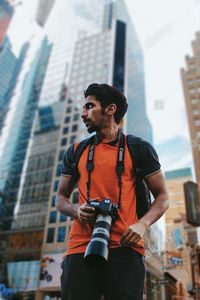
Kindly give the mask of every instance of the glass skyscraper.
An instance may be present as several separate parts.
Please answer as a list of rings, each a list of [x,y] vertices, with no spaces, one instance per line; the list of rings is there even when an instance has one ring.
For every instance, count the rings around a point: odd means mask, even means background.
[[[18,77],[23,66],[24,61],[29,47],[29,43],[25,43],[22,47],[18,58],[15,58],[14,54],[11,51],[10,47],[7,45],[2,51],[2,53],[0,53],[0,80],[1,84],[0,89],[1,96],[0,97],[0,134],[3,127],[3,125],[9,106],[11,100],[17,83]],[[7,39],[5,39],[3,44],[6,44]]]
[[[51,14],[45,26],[45,30],[51,42],[53,42],[54,46],[45,78],[40,99],[40,105],[50,104],[59,100],[59,96],[62,90],[63,84],[69,85],[68,84],[75,44],[78,39],[94,33],[100,30],[99,18],[103,11],[102,5],[98,4],[95,5],[96,9],[95,18],[88,18],[87,6],[90,6],[91,1],[78,1],[79,5],[83,4],[83,8],[80,12],[76,10],[76,5],[77,1],[67,1],[57,0],[54,6]]]
[[[117,0],[117,1],[108,3],[105,8],[104,15],[103,28],[109,28],[111,25],[113,19],[117,19],[123,21],[126,25],[126,36],[124,36],[125,49],[124,74],[123,92],[124,92],[128,100],[129,105],[127,114],[125,130],[130,134],[133,134],[141,137],[151,142],[153,141],[152,132],[152,128],[147,116],[146,107],[144,76],[143,53],[136,32],[129,15],[126,5],[124,4],[124,0]],[[115,50],[119,49],[121,42],[121,38],[120,38]],[[116,70],[113,75],[118,71]],[[113,82],[114,84],[114,77]]]
[[[7,105],[6,96],[6,94],[9,89],[10,82],[12,78],[17,59],[12,50],[12,47],[10,42],[8,38],[6,37],[2,46],[0,50],[0,100],[0,133],[1,131],[3,120],[5,115],[4,110],[5,105]]]
[[[2,149],[0,160],[1,175],[0,180],[0,190],[4,195],[1,199],[1,203],[3,203],[3,208],[1,211],[1,226],[3,230],[7,230],[11,229],[11,225],[19,188],[21,175],[25,160],[28,145],[31,134],[31,131],[39,97],[51,48],[51,46],[47,40],[48,39],[44,39],[40,48],[37,53],[29,71],[24,79],[21,96],[16,99],[15,108],[12,118],[6,120],[10,125],[4,129],[8,131],[6,135],[8,137],[4,141],[4,145]]]

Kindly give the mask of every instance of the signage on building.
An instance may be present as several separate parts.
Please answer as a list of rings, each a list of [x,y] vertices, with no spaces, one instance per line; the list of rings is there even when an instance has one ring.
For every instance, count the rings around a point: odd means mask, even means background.
[[[175,246],[177,249],[181,249],[183,245],[183,241],[182,239],[181,232],[180,228],[175,228],[173,233],[174,235]]]
[[[40,266],[40,261],[22,261],[20,262],[11,262],[7,263],[8,279],[9,285],[13,290],[15,293],[20,292],[31,291],[35,291],[37,288]]]
[[[13,289],[6,287],[5,284],[0,283],[0,299],[8,299],[12,298],[13,293]]]
[[[175,251],[171,250],[173,251],[167,251],[167,264],[170,265],[176,266],[177,265],[182,265],[183,263],[182,255],[180,251]]]
[[[59,287],[60,285],[60,277],[62,272],[61,265],[61,264],[63,260],[63,254],[51,254],[47,255],[44,255],[41,261],[40,274],[40,282],[39,286],[40,288],[53,287]]]
[[[19,250],[26,248],[35,249],[40,249],[42,244],[43,236],[43,232],[41,231],[37,232],[32,232],[18,233],[14,233],[9,236],[8,246],[12,249]]]
[[[195,183],[191,181],[189,181],[184,183],[184,187],[185,203],[187,215],[187,222],[192,225],[195,226],[200,226],[200,196],[198,190],[198,184]]]

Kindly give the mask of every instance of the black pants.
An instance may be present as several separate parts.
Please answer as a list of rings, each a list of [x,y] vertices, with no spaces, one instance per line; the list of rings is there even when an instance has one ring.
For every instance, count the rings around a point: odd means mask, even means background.
[[[83,254],[74,254],[66,256],[62,264],[62,268],[63,270],[61,278],[61,300],[100,300],[103,294],[105,300],[143,300],[143,290],[145,273],[145,269],[142,255],[129,248],[121,247],[123,248],[118,248],[110,249],[108,263],[102,267],[98,268],[90,267],[84,262]]]

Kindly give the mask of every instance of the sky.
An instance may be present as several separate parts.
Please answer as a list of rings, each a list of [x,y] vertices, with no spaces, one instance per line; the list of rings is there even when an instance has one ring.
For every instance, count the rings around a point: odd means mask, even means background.
[[[149,1],[145,0],[127,0],[126,2],[130,9],[129,11],[141,44],[144,53],[145,69],[145,77],[148,112],[151,121],[153,125],[155,142],[158,143],[176,136],[181,136],[188,137],[188,133],[181,79],[180,74],[180,69],[185,67],[185,55],[192,55],[191,42],[195,37],[195,32],[200,31],[200,0],[153,0]]]
[[[200,0],[132,0],[125,0],[142,48],[144,57],[145,83],[147,110],[149,118],[153,128],[154,144],[161,145],[161,149],[167,147],[171,148],[171,154],[173,154],[175,148],[180,145],[177,153],[181,158],[181,162],[177,162],[177,167],[191,164],[191,156],[189,144],[189,135],[182,86],[180,73],[180,69],[185,67],[185,55],[192,55],[191,41],[195,39],[195,32],[200,31]],[[21,40],[30,37],[29,27],[33,25],[35,10],[37,4],[37,0],[30,1],[23,0],[21,5],[16,6],[16,12],[9,30],[9,34],[13,41],[14,45],[19,45]],[[168,165],[172,164],[171,169],[176,167],[173,162],[164,158],[164,168]],[[181,143],[176,144],[180,139]],[[170,156],[170,150],[167,155]]]

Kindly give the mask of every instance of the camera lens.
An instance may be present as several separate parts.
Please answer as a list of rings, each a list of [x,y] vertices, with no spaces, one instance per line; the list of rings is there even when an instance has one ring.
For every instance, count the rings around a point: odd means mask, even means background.
[[[110,239],[110,232],[112,220],[111,216],[109,215],[98,214],[96,220],[91,240],[87,247],[84,257],[86,262],[88,265],[97,267],[98,266],[102,266],[102,264],[106,263],[108,258],[108,243]]]

